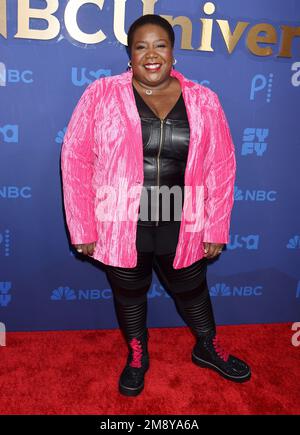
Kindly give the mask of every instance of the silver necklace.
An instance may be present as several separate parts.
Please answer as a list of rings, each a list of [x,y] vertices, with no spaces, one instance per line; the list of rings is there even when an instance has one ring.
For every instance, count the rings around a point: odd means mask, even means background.
[[[145,93],[148,95],[152,95],[153,93],[154,92],[150,89],[147,89],[143,88],[145,89]],[[142,87],[144,86],[139,85]]]

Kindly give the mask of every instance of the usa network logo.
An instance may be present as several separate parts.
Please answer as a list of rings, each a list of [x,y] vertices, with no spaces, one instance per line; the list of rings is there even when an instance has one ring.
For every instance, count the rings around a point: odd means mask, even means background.
[[[289,239],[289,241],[286,246],[289,249],[300,249],[300,237],[299,235],[295,235],[295,236]]]
[[[111,69],[99,69],[95,71],[91,70],[87,71],[87,68],[82,68],[72,67],[71,79],[73,84],[73,85],[81,87],[87,85],[91,83],[95,80],[100,78],[101,77],[106,77],[111,76]]]
[[[80,289],[76,291],[69,287],[61,287],[53,290],[51,296],[51,300],[55,301],[68,300],[66,301],[83,300],[92,300],[107,299],[111,299],[112,295],[111,289],[105,289],[101,290],[97,289]]]
[[[262,296],[263,292],[262,291],[263,287],[261,286],[243,286],[239,287],[235,286],[231,287],[224,283],[216,283],[215,285],[210,288],[210,295],[213,297],[222,296],[227,297],[231,296],[236,297],[236,296],[241,297],[258,296]]]
[[[247,189],[243,191],[236,186],[235,185],[234,192],[234,200],[239,201],[243,200],[244,201],[272,201],[270,202],[276,201],[276,198],[277,192],[273,190],[269,191],[261,190],[251,190]]]
[[[241,248],[241,249],[256,250],[258,249],[259,241],[259,235],[255,234],[244,236],[237,234],[235,235],[230,235],[229,239],[230,239],[228,244],[227,245],[227,249],[231,250]]]

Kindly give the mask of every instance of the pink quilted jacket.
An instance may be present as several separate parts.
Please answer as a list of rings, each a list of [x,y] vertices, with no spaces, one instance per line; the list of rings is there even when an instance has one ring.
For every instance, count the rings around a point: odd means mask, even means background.
[[[65,135],[61,156],[61,163],[65,212],[72,244],[78,244],[96,242],[93,258],[107,265],[132,268],[137,265],[136,234],[140,197],[143,184],[143,148],[141,126],[132,88],[132,70],[117,75],[98,79],[87,87],[74,110]],[[180,81],[190,126],[190,139],[185,176],[185,187],[187,191],[184,198],[180,230],[173,267],[179,269],[190,265],[204,256],[203,242],[228,243],[231,211],[233,206],[236,166],[235,151],[228,125],[217,95],[211,90],[188,79],[179,72],[173,69],[170,74]],[[125,194],[129,191],[136,193],[132,197]]]

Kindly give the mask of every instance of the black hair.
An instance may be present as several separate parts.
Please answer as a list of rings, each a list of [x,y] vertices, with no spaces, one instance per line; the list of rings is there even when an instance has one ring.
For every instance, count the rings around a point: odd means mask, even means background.
[[[151,24],[157,25],[163,28],[168,34],[171,44],[172,48],[174,48],[175,34],[173,28],[169,22],[164,18],[159,15],[153,14],[147,14],[140,17],[131,24],[128,31],[128,45],[127,50],[130,57],[133,39],[135,31],[140,27],[144,25]]]

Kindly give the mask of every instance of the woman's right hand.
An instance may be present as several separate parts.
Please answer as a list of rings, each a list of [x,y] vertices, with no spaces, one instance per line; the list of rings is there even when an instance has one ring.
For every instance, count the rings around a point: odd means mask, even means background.
[[[77,244],[73,245],[77,251],[77,252],[82,254],[85,255],[92,255],[94,251],[96,243],[97,242],[93,242],[91,243],[81,244]]]

